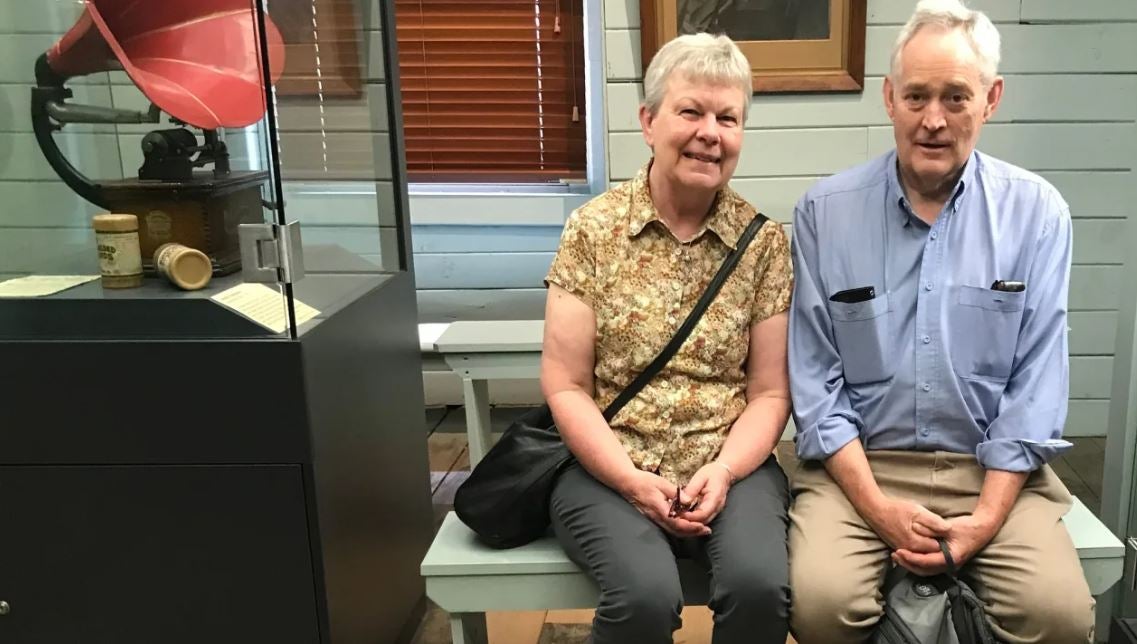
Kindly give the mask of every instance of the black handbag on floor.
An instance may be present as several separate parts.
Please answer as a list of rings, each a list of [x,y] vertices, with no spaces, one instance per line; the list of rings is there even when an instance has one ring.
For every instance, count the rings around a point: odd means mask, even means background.
[[[474,468],[469,477],[457,490],[454,503],[455,514],[486,544],[495,548],[510,548],[523,545],[543,536],[549,527],[549,502],[552,489],[558,475],[573,462],[573,456],[561,439],[547,404],[526,413],[509,426],[499,440]],[[759,212],[749,224],[732,252],[728,255],[692,311],[663,350],[602,413],[608,423],[662,368],[677,352],[735,267],[751,241],[767,218]]]

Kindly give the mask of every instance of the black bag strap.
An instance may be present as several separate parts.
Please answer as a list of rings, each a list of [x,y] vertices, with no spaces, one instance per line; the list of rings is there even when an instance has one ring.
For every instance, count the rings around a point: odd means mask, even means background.
[[[731,253],[726,258],[691,312],[669,342],[658,355],[616,398],[603,412],[604,419],[610,422],[616,415],[670,360],[685,341],[736,266],[755,235],[768,219],[764,214],[758,213],[750,222]]]
[[[941,538],[937,538],[937,541],[945,560],[947,567],[947,574],[953,578],[957,577],[957,568],[948,546],[945,540]]]

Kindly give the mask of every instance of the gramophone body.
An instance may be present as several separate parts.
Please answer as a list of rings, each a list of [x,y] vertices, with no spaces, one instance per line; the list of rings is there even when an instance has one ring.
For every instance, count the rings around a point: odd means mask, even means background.
[[[228,150],[217,131],[255,124],[266,112],[265,78],[278,79],[283,67],[283,45],[278,30],[266,16],[261,25],[249,0],[177,0],[141,5],[135,0],[85,0],[85,10],[75,26],[36,62],[37,85],[32,94],[32,119],[37,141],[54,171],[80,196],[108,211],[137,215],[144,270],[153,273],[153,252],[164,243],[175,242],[206,252],[217,276],[240,270],[239,224],[264,222],[261,190],[270,174],[263,171],[230,171]],[[152,131],[139,141],[145,157],[137,177],[96,183],[83,175],[63,156],[52,134],[69,123],[157,123],[165,112],[177,127]],[[69,78],[112,69],[124,70],[153,104],[146,113],[68,103],[72,93],[64,85]],[[270,74],[264,74],[260,47],[262,30],[267,42]],[[202,129],[202,141],[189,127]]]
[[[139,236],[144,271],[154,273],[153,257],[155,249],[166,243],[175,242],[203,251],[210,258],[215,276],[236,272],[241,266],[237,227],[243,223],[263,223],[261,188],[269,177],[267,172],[235,171],[216,179],[209,173],[187,180],[142,180],[134,178],[103,182],[102,187],[109,209],[114,212],[135,214],[139,220]]]

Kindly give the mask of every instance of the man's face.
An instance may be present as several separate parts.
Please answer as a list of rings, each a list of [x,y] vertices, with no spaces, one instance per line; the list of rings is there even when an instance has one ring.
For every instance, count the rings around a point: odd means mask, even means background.
[[[901,174],[906,186],[924,195],[949,190],[974,149],[982,126],[994,113],[1002,94],[1003,80],[997,77],[987,88],[982,82],[977,56],[962,31],[925,27],[902,48],[897,78],[886,78],[884,85],[885,104],[893,124]]]

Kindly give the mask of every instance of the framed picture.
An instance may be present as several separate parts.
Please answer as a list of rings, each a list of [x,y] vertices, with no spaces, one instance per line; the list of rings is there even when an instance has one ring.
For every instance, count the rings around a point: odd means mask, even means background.
[[[644,71],[660,46],[678,35],[701,32],[722,33],[732,38],[749,60],[755,93],[790,92],[857,92],[863,89],[867,0],[641,0],[641,40]]]

